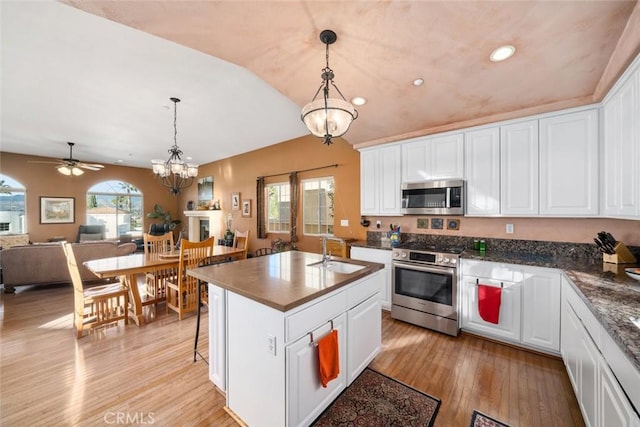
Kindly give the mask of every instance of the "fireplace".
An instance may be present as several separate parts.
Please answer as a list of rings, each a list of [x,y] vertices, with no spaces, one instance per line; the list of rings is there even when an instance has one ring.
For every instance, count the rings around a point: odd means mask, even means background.
[[[199,235],[200,241],[208,239],[210,235],[210,223],[209,219],[200,219],[199,224],[199,231],[200,229]]]
[[[184,215],[188,218],[188,240],[193,241],[200,241],[213,236],[216,239],[222,238],[222,219],[223,215],[221,210],[190,210],[188,211],[184,211]]]

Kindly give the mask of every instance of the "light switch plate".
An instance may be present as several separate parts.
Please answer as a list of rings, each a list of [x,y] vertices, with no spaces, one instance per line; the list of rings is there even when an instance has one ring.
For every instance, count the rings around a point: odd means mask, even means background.
[[[514,232],[514,224],[506,224],[506,233],[509,234],[513,234]]]
[[[343,219],[340,221],[340,225],[344,227],[348,227],[349,225],[349,223],[348,219]]]

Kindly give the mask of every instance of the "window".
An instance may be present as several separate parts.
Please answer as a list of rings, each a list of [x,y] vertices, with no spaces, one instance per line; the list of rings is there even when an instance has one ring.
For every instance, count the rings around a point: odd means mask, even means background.
[[[334,184],[333,177],[325,177],[316,179],[302,180],[303,204],[303,231],[305,235],[310,235],[333,234],[334,206]]]
[[[280,233],[285,233],[290,231],[290,185],[287,183],[276,183],[274,184],[269,184],[265,186],[268,210],[267,215],[267,232]]]
[[[129,183],[118,181],[105,181],[90,188],[87,194],[87,224],[104,224],[106,229],[106,238],[115,239],[122,235],[128,235],[134,238],[142,236],[143,212],[143,198],[138,189]]]
[[[25,226],[26,222],[25,205],[25,189],[23,185],[9,177],[5,175],[0,174],[0,234],[22,234],[26,233]]]

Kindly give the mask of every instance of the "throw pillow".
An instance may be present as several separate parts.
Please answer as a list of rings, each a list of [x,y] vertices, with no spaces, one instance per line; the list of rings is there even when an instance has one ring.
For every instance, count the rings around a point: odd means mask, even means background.
[[[88,234],[82,233],[80,235],[80,242],[95,241],[103,240],[102,238],[102,234],[100,233],[92,233]]]

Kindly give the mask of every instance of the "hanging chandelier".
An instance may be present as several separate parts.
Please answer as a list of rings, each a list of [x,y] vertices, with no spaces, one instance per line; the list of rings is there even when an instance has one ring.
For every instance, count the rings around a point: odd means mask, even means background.
[[[157,176],[162,184],[170,189],[171,193],[175,195],[179,194],[183,188],[189,187],[193,183],[194,179],[198,174],[198,165],[184,162],[181,158],[183,154],[177,144],[177,104],[181,100],[173,97],[169,99],[174,103],[174,145],[167,151],[170,155],[167,161],[159,160],[152,160],[153,173]]]
[[[352,104],[347,101],[334,82],[334,72],[329,66],[329,45],[334,43],[337,39],[336,33],[330,30],[323,30],[320,34],[320,39],[326,46],[326,67],[321,71],[322,82],[311,102],[304,106],[301,114],[301,118],[311,133],[316,136],[324,139],[324,144],[328,145],[332,144],[331,138],[342,136],[347,132],[352,121],[358,117],[358,113],[355,109]],[[329,97],[329,83],[333,86],[342,99]],[[322,89],[323,95],[322,99],[316,99]]]

